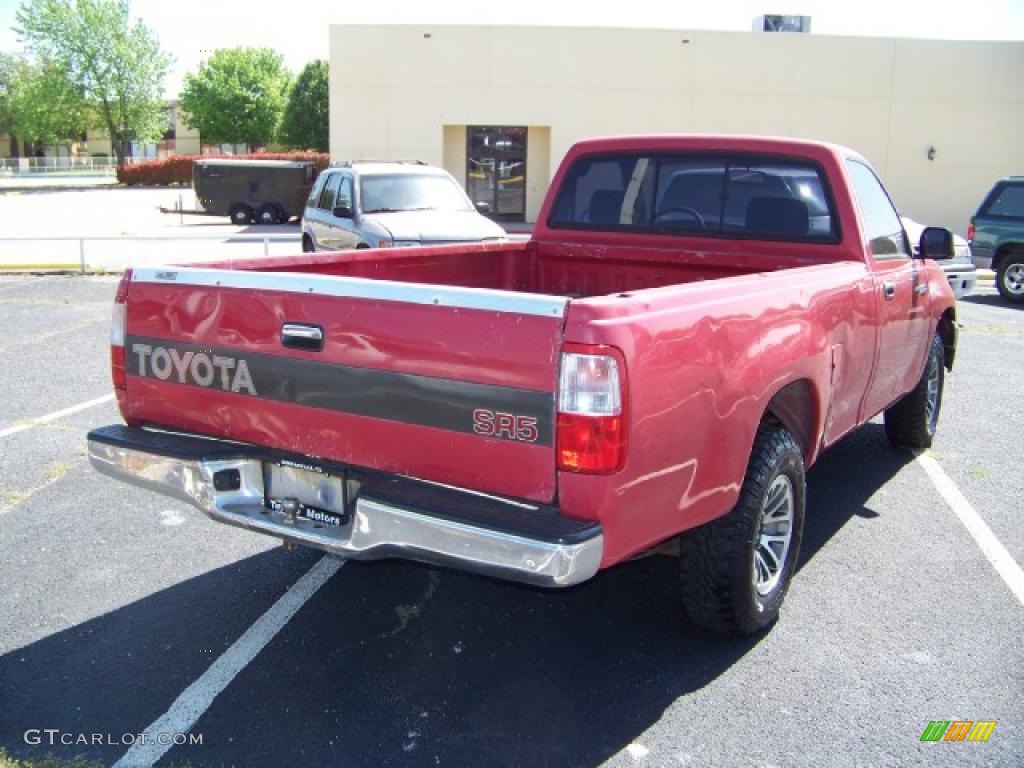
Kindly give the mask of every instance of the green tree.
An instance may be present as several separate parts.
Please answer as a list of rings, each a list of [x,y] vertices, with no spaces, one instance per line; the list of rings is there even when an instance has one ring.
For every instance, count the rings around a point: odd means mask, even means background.
[[[186,120],[206,141],[259,145],[271,142],[284,109],[291,78],[280,55],[268,48],[234,48],[217,50],[201,64],[197,72],[186,75],[180,102]]]
[[[279,140],[287,146],[300,149],[310,149],[322,152],[328,151],[328,129],[329,125],[328,102],[328,63],[324,60],[314,60],[305,66],[290,91],[279,130]]]
[[[54,62],[43,62],[35,67],[24,60],[15,60],[8,83],[6,98],[6,116],[7,128],[11,135],[36,144],[47,144],[77,141],[88,127],[93,117],[93,111],[78,89],[71,83],[65,71]]]
[[[6,134],[10,139],[12,156],[18,156],[17,138],[14,132],[13,123],[10,107],[10,101],[17,63],[17,59],[13,55],[0,51],[0,134]]]
[[[162,50],[154,33],[141,20],[132,20],[129,0],[26,0],[17,11],[15,30],[26,45],[40,60],[51,62],[64,71],[70,84],[96,111],[97,123],[107,130],[116,156],[121,160],[129,154],[131,141],[148,142],[159,137],[166,126],[161,86],[172,59]]]

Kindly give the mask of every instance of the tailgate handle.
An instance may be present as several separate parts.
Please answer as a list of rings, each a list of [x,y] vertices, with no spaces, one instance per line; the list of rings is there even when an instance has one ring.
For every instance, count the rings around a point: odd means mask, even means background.
[[[297,323],[285,323],[281,330],[281,344],[287,348],[311,351],[322,351],[324,342],[323,331],[322,327],[314,325]]]

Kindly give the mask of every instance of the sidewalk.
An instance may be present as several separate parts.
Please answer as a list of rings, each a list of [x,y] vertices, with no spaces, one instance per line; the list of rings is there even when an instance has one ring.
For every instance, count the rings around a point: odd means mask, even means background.
[[[107,187],[119,184],[114,174],[100,173],[41,173],[29,175],[8,175],[0,174],[0,194],[15,192],[34,191],[46,191],[68,189],[78,190],[82,189]]]

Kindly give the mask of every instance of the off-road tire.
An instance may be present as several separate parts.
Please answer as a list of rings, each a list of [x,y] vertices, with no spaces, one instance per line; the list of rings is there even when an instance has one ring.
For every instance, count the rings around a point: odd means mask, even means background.
[[[758,429],[738,502],[728,514],[683,535],[680,541],[680,566],[682,581],[682,603],[692,622],[710,630],[736,636],[752,635],[767,629],[776,621],[798,561],[804,521],[806,492],[803,456],[799,444],[790,432],[774,422],[766,421]],[[762,531],[762,518],[769,492],[782,474],[788,479],[792,497],[791,527],[789,543],[782,560],[777,583],[766,594],[761,594],[755,584],[755,556]]]
[[[897,447],[916,449],[924,449],[931,446],[935,435],[941,406],[944,384],[944,345],[941,337],[937,332],[933,337],[922,376],[914,389],[886,410],[884,416],[886,434],[890,442]]]

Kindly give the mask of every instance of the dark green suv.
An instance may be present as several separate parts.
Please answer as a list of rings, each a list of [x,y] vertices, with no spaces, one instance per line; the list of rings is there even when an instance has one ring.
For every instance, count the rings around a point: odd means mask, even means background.
[[[992,268],[996,273],[996,285],[1001,295],[1006,299],[1015,303],[1024,303],[1024,176],[1005,177],[997,181],[980,206],[976,214],[971,218],[968,230],[968,238],[975,265],[981,268]]]

